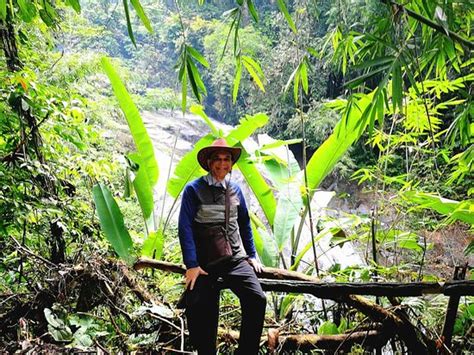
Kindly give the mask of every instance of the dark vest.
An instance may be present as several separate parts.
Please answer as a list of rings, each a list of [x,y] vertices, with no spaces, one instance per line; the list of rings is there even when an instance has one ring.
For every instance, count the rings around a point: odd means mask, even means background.
[[[193,224],[193,228],[197,250],[197,254],[198,260],[201,265],[207,265],[206,254],[202,247],[202,238],[206,238],[206,232],[210,227],[221,226],[225,228],[225,189],[222,187],[210,186],[202,177],[198,188],[195,190],[199,201],[199,206]],[[239,231],[238,220],[238,208],[240,201],[235,188],[232,184],[228,184],[229,192],[230,207],[228,231],[228,236],[231,246],[233,255],[232,260],[239,260],[248,256],[243,247]]]

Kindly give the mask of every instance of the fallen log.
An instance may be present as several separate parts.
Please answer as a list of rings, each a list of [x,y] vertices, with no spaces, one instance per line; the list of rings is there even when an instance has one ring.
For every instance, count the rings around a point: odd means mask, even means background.
[[[350,333],[330,335],[302,334],[280,335],[277,329],[269,329],[267,342],[268,352],[272,353],[276,351],[296,351],[309,352],[316,349],[321,349],[335,351],[349,351],[356,343],[370,348],[378,348],[384,346],[393,335],[393,333],[380,329],[371,329],[363,331],[355,331]],[[226,330],[219,328],[218,333],[219,338],[231,344],[237,344],[239,339],[239,332],[231,330]]]
[[[259,278],[282,280],[295,280],[313,282],[317,282],[321,280],[312,276],[307,275],[297,272],[281,269],[275,268],[265,267],[263,272],[257,274]],[[137,260],[133,266],[135,270],[140,270],[146,268],[151,268],[174,273],[185,274],[186,270],[184,266],[178,264],[142,257]]]
[[[300,281],[294,280],[290,281],[282,280],[260,279],[260,275],[258,275],[261,283],[264,290],[273,291],[302,293],[311,294],[319,298],[327,298],[331,299],[336,295],[365,295],[395,297],[416,297],[428,294],[443,294],[449,296],[453,295],[460,296],[474,296],[474,281],[468,281],[430,282],[397,283],[393,282],[363,283],[332,283],[320,282]]]
[[[293,292],[311,294],[320,298],[334,299],[334,295],[365,295],[395,297],[417,297],[425,294],[464,295],[474,296],[474,281],[425,282],[401,283],[396,283],[392,282],[386,283],[381,282],[375,283],[335,283],[321,282],[318,278],[297,272],[274,268],[265,267],[262,272],[257,274],[264,289],[268,291]],[[185,274],[186,270],[184,266],[177,264],[145,258],[140,258],[134,265],[134,269],[138,270],[146,268],[152,268],[175,273]]]
[[[385,345],[389,339],[393,336],[393,333],[376,330],[370,330],[368,331],[358,331],[347,334],[327,335],[304,334],[300,335],[294,335],[279,337],[277,341],[281,344],[278,348],[284,351],[298,350],[304,352],[308,352],[317,349],[322,349],[334,351],[349,351],[356,343],[370,348],[379,348]]]
[[[343,302],[353,307],[371,319],[384,325],[384,329],[398,334],[410,351],[416,354],[427,354],[432,352],[435,347],[435,342],[424,335],[407,319],[403,319],[393,312],[382,307],[371,301],[353,294],[355,293],[368,292],[368,290],[376,290],[380,293],[380,283],[369,283],[369,287],[364,288],[364,284],[344,284],[330,283],[323,283],[319,279],[297,272],[271,268],[265,268],[263,273],[257,273],[264,290],[269,291],[291,292],[312,294],[317,297],[330,299],[339,302]],[[166,271],[177,270],[171,272],[185,273],[185,268],[179,265],[157,261],[150,259],[139,259],[133,267],[137,270],[149,267]],[[443,287],[447,284],[451,287],[456,286],[449,283],[443,285],[435,283],[425,283],[430,285],[422,289],[426,289],[435,292],[437,287]],[[472,292],[470,283],[460,286],[461,292]],[[390,283],[390,287],[385,287],[385,291],[390,290],[395,283]],[[291,278],[291,280],[286,280],[284,274]],[[416,291],[420,293],[420,286]],[[402,288],[403,292],[406,292],[406,288]],[[415,294],[418,296],[423,293]],[[403,286],[409,286],[408,283]],[[266,278],[262,278],[264,274]]]

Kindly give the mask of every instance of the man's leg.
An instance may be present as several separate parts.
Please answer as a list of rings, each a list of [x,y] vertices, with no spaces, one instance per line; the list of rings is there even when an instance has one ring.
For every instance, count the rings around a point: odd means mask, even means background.
[[[266,304],[266,298],[264,293],[253,269],[247,261],[243,260],[234,267],[225,278],[226,284],[236,294],[240,300],[242,313],[242,319],[240,333],[239,345],[237,353],[240,354],[250,355],[258,353],[259,346],[264,320]]]
[[[199,355],[215,354],[219,311],[219,290],[216,284],[215,278],[208,276],[202,275],[197,278],[193,291],[188,291],[186,302],[187,306],[185,312],[187,319],[191,342],[198,352]]]

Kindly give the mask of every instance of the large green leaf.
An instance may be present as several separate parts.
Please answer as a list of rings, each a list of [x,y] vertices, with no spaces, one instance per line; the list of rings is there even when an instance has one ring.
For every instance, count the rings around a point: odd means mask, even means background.
[[[318,329],[318,335],[335,335],[340,333],[336,324],[330,321],[325,321]]]
[[[276,207],[276,201],[272,191],[262,176],[254,162],[249,159],[250,155],[243,149],[241,157],[237,163],[237,165],[256,197],[260,204],[270,225],[273,225],[273,223]],[[240,124],[235,128],[225,137],[230,146],[239,145],[259,128],[262,127],[268,123],[268,116],[262,113],[258,113],[253,116],[246,116],[240,120]]]
[[[263,113],[258,113],[252,116],[247,115],[240,119],[238,127],[236,127],[225,137],[229,145],[233,146],[234,145],[240,142],[242,142],[249,137],[259,128],[264,126],[268,123],[269,119],[267,115]]]
[[[277,187],[279,195],[275,216],[273,228],[273,233],[278,246],[279,251],[282,251],[286,243],[290,236],[296,221],[300,215],[303,204],[300,187],[302,181],[297,177],[300,170],[298,163],[293,154],[288,148],[275,145],[276,141],[264,135],[259,136],[259,143],[267,143],[264,150],[260,150],[266,168],[270,175],[273,185]]]
[[[300,213],[303,203],[299,189],[293,186],[289,188],[288,193],[280,191],[280,194],[276,210],[273,228],[274,234],[278,247],[279,251],[282,251],[291,235],[291,233],[296,221],[300,215]]]
[[[339,160],[355,142],[359,139],[363,132],[363,129],[357,129],[360,123],[361,118],[365,110],[371,101],[371,96],[364,95],[352,105],[351,110],[346,110],[338,124],[337,124],[333,133],[328,138],[316,151],[312,156],[307,165],[308,188],[311,196],[323,180],[331,171]],[[367,126],[367,120],[364,121],[363,128]]]
[[[108,76],[120,106],[126,119],[139,154],[140,160],[139,174],[141,179],[147,179],[147,184],[150,188],[148,192],[152,194],[153,188],[158,181],[159,171],[158,165],[156,161],[152,143],[138,110],[131,98],[126,88],[107,57],[102,57],[102,65]],[[146,209],[145,219],[150,217],[152,210]]]
[[[128,231],[124,225],[123,216],[115,200],[107,187],[101,184],[98,184],[93,187],[93,196],[102,229],[106,237],[120,258],[121,258],[131,265],[134,259],[131,254],[133,247],[133,243]]]
[[[197,159],[197,154],[199,150],[211,144],[215,138],[212,134],[208,134],[199,140],[194,146],[193,150],[184,155],[182,159],[179,162],[174,171],[174,176],[168,181],[167,190],[170,195],[175,198],[181,193],[187,183],[196,178],[205,174],[205,172],[199,165]]]
[[[7,7],[6,0],[0,0],[0,18],[1,20],[5,20],[6,19]]]
[[[264,225],[258,218],[255,214],[251,213],[250,212],[251,224],[256,249],[261,261],[265,266],[270,267],[278,267],[279,254],[277,246],[274,239],[267,231]]]
[[[154,208],[153,188],[150,184],[146,169],[142,168],[144,164],[139,153],[135,152],[128,155],[129,159],[139,166],[139,168],[135,175],[134,179],[132,181],[134,190],[135,190],[142,212],[146,219],[151,219]]]
[[[33,19],[37,14],[37,10],[34,4],[33,4],[26,0],[17,0],[17,3],[19,7],[20,11],[20,15],[22,19],[26,22],[31,22]]]
[[[269,186],[261,174],[256,164],[249,159],[249,155],[243,148],[241,157],[237,163],[239,169],[246,180],[246,181],[254,193],[267,219],[270,226],[273,226],[276,209],[276,201],[271,188]]]
[[[142,255],[145,256],[156,259],[161,259],[163,251],[164,241],[164,235],[162,229],[150,233],[144,243],[142,249]]]
[[[448,217],[448,221],[460,220],[471,225],[474,225],[474,200],[456,201],[447,199],[437,195],[416,191],[407,191],[402,194],[403,197],[412,202],[416,203],[418,208],[432,209]]]

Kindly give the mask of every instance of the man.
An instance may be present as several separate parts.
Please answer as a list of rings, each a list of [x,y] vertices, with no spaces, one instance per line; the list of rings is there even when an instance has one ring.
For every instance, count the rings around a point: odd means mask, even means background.
[[[221,138],[213,142],[211,146],[205,147],[198,152],[198,162],[209,174],[193,181],[185,187],[182,198],[178,231],[186,270],[186,292],[185,305],[191,341],[200,354],[215,354],[219,311],[219,294],[221,288],[230,288],[240,300],[242,315],[238,354],[257,354],[262,330],[266,304],[266,299],[255,273],[261,271],[262,266],[257,260],[247,207],[241,189],[230,180],[232,166],[240,157],[241,149],[228,146],[227,142]],[[216,227],[226,231],[226,238],[230,244],[231,256],[222,262],[212,263],[206,249],[206,239]],[[228,205],[226,210],[226,200]]]

